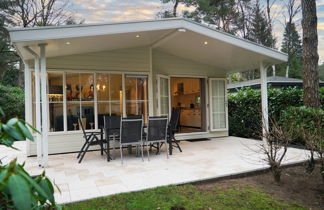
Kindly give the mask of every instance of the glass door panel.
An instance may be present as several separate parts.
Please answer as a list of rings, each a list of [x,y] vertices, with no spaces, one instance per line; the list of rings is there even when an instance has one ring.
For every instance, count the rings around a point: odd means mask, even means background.
[[[140,76],[126,75],[125,81],[126,111],[126,115],[143,115],[145,120],[145,122],[148,116],[148,80],[147,76]]]
[[[227,117],[226,96],[226,81],[223,79],[210,79],[210,106],[211,130],[213,131],[222,130],[226,130],[227,128]]]
[[[165,115],[169,116],[169,78],[165,76],[159,76],[158,79],[158,99],[159,115]]]

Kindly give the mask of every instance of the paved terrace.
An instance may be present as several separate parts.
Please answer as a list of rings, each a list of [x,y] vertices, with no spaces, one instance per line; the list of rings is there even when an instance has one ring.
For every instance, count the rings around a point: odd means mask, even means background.
[[[101,156],[99,151],[87,153],[82,163],[77,163],[76,154],[53,155],[49,156],[49,167],[45,169],[47,175],[57,184],[61,191],[54,193],[58,203],[63,203],[72,202],[124,192],[134,191],[161,186],[173,184],[179,184],[226,176],[236,174],[262,169],[267,166],[262,160],[265,156],[257,152],[260,148],[260,141],[235,137],[225,137],[202,141],[191,142],[185,141],[181,142],[182,153],[174,149],[174,154],[167,159],[164,150],[159,156],[151,153],[149,162],[146,155],[143,163],[140,157],[132,155],[126,155],[126,149],[125,152],[124,165],[121,165],[119,150],[116,150],[116,160],[109,162],[106,161],[106,156]],[[17,156],[20,163],[26,161],[26,170],[33,175],[40,174],[43,170],[37,166],[37,160],[34,156],[26,159],[25,146],[25,142],[18,142],[14,145],[22,151],[16,151],[0,146],[0,157],[7,156],[2,160],[5,162]],[[307,151],[293,148],[289,148],[284,164],[290,164],[302,161],[307,157]]]

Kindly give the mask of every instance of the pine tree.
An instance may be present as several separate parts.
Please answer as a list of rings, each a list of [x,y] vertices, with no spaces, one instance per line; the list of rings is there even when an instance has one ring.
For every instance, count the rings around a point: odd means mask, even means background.
[[[259,44],[269,47],[274,47],[275,45],[275,40],[272,35],[272,28],[270,23],[269,25],[267,18],[265,14],[261,9],[260,5],[259,0],[257,0],[252,12],[251,27],[251,31],[249,35],[248,39]]]
[[[302,47],[301,40],[300,36],[297,31],[294,23],[289,23],[289,21],[286,25],[285,29],[284,36],[281,48],[281,51],[288,54],[288,60],[286,68],[287,68],[288,72],[287,71],[289,77],[296,78],[301,78],[302,76],[302,61],[301,63],[302,57]]]
[[[216,28],[232,34],[235,34],[237,30],[237,26],[235,24],[239,16],[239,13],[237,9],[235,0],[221,0],[223,1],[217,0],[186,0],[184,3],[188,6],[194,6],[196,9],[192,12],[186,11],[183,15],[188,18],[192,19],[198,22],[203,22],[212,25]]]

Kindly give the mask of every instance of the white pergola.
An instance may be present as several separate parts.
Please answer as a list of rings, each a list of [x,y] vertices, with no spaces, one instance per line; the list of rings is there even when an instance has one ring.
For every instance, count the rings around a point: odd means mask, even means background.
[[[259,68],[261,77],[262,114],[263,120],[263,132],[267,132],[268,126],[267,73],[267,67],[287,61],[287,55],[280,52],[208,27],[182,18],[172,18],[170,19],[114,23],[82,25],[55,26],[18,29],[14,28],[9,29],[12,42],[25,62],[25,95],[26,99],[25,110],[32,110],[31,93],[32,88],[31,72],[27,60],[34,59],[35,87],[36,111],[36,129],[42,133],[36,135],[37,145],[37,155],[40,166],[45,167],[48,165],[48,110],[47,102],[46,59],[52,57],[108,50],[131,48],[142,46],[149,46],[151,51],[157,49],[187,59],[214,66],[221,71],[228,72],[235,72]],[[26,112],[26,122],[32,123],[31,115]],[[208,43],[208,47],[201,47],[201,40]],[[141,40],[134,38],[137,33],[141,33]],[[74,46],[67,46],[66,42],[73,42]],[[151,96],[153,90],[149,90]]]

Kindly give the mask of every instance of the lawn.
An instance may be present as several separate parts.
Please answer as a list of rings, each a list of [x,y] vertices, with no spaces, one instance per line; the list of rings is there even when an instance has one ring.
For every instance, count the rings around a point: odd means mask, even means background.
[[[228,187],[222,187],[216,186],[207,189],[201,188],[195,185],[184,185],[182,186],[175,186],[159,187],[154,189],[150,189],[138,192],[124,193],[90,200],[71,204],[64,206],[65,209],[76,209],[80,210],[85,209],[153,209],[172,209],[176,210],[185,209],[257,209],[307,209],[300,204],[280,200],[276,198],[256,187],[248,186],[235,185]]]

